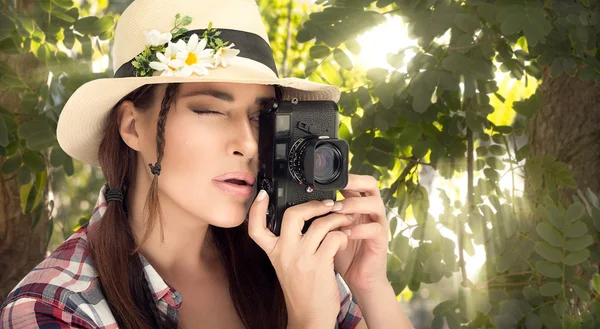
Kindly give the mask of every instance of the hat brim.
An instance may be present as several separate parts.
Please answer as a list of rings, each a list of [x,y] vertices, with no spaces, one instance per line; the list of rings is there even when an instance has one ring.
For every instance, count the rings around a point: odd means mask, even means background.
[[[222,68],[211,70],[208,75],[200,76],[194,75],[190,77],[163,76],[143,77],[112,78],[92,80],[86,83],[76,90],[66,103],[60,116],[57,127],[57,140],[63,150],[72,157],[90,165],[99,166],[97,151],[103,136],[107,116],[116,103],[130,92],[146,84],[184,83],[195,82],[220,82],[269,85],[280,85],[283,89],[283,97],[288,100],[294,98],[301,100],[329,100],[337,102],[340,96],[339,89],[334,86],[317,83],[302,79],[294,78],[273,78],[256,71],[247,66],[236,68]]]

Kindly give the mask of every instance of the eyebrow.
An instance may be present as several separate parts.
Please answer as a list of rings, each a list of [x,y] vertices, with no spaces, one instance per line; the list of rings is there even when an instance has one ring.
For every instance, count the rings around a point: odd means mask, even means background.
[[[204,95],[210,96],[221,100],[229,102],[233,102],[235,99],[231,94],[224,92],[211,89],[204,89],[200,90],[192,90],[188,92],[181,95],[181,98]],[[254,104],[261,105],[270,100],[275,99],[272,97],[257,97]]]

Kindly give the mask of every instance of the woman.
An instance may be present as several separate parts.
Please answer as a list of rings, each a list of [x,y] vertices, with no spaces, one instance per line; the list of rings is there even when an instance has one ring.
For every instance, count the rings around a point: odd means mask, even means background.
[[[57,134],[60,145],[70,156],[101,167],[108,183],[101,191],[92,218],[19,283],[4,302],[0,318],[2,328],[228,328],[411,328],[386,278],[387,235],[388,227],[376,182],[372,177],[351,175],[342,201],[312,201],[289,208],[285,213],[280,236],[273,235],[266,227],[266,214],[269,196],[261,189],[255,199],[258,164],[258,114],[272,99],[317,99],[338,100],[339,92],[333,87],[296,79],[279,79],[256,4],[252,0],[170,1],[136,0],[123,12],[116,29],[114,49],[115,78],[92,81],[79,88],[69,100],[60,117]],[[305,220],[333,212],[314,221],[305,235],[301,231]]]

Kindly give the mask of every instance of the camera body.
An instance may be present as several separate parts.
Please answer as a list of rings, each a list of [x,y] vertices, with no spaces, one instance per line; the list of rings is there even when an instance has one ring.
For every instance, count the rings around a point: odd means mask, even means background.
[[[277,101],[260,114],[259,143],[259,158],[258,187],[263,189],[269,194],[269,203],[267,215],[267,226],[275,235],[279,236],[284,212],[289,207],[312,200],[336,199],[336,190],[344,189],[348,181],[348,159],[349,147],[346,141],[337,138],[339,124],[337,103],[330,101],[300,101],[293,99],[289,101]],[[316,217],[306,222],[302,231],[305,233],[311,223]]]

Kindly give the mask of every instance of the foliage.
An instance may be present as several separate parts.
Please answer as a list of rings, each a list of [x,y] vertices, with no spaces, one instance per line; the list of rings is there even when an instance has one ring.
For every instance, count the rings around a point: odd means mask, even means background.
[[[567,166],[551,157],[532,156],[529,145],[517,146],[517,140],[527,137],[527,121],[542,104],[539,90],[529,98],[512,103],[512,109],[518,114],[513,125],[499,125],[489,118],[499,110],[491,105],[506,100],[496,81],[497,72],[507,72],[512,79],[530,82],[542,79],[542,70],[547,68],[551,77],[567,74],[600,84],[597,35],[600,30],[600,16],[594,1],[494,0],[366,0],[322,0],[323,10],[311,14],[297,35],[297,41],[315,43],[308,52],[312,59],[306,66],[305,74],[312,77],[314,72],[325,65],[333,68],[322,74],[327,81],[349,72],[367,79],[365,83],[341,84],[345,89],[340,102],[341,112],[350,118],[350,125],[341,124],[340,132],[349,140],[353,156],[351,171],[381,177],[400,167],[402,171],[381,191],[387,206],[393,212],[388,276],[398,294],[406,288],[417,292],[423,283],[434,283],[460,272],[461,286],[455,298],[439,304],[434,311],[433,328],[442,328],[445,322],[452,329],[467,325],[471,328],[487,327],[510,328],[592,328],[600,325],[590,314],[600,312],[599,291],[590,287],[590,282],[597,282],[599,214],[597,198],[592,191],[577,194],[574,199],[568,197],[577,186]],[[418,47],[408,47],[387,55],[388,67],[357,71],[352,57],[360,52],[356,38],[365,31],[382,23],[394,15],[401,16],[412,38],[418,39]],[[434,168],[437,174],[448,179],[467,174],[468,188],[459,199],[453,200],[443,190],[439,191],[445,210],[436,220],[429,212],[429,193],[419,181],[419,170],[422,166]],[[476,246],[483,246],[487,258],[482,276],[476,279],[466,277],[464,254],[473,255]],[[525,178],[525,191],[515,191],[514,180],[522,174]],[[500,189],[500,181],[506,176],[513,180],[513,189]],[[442,228],[452,231],[458,243],[440,233]],[[417,53],[407,61],[409,51]]]
[[[61,170],[72,176],[74,168],[73,160],[58,146],[55,135],[57,119],[67,99],[83,83],[96,78],[107,77],[107,73],[95,74],[90,72],[91,62],[106,51],[101,42],[112,38],[114,20],[112,16],[97,17],[89,14],[90,4],[77,5],[71,0],[44,0],[31,7],[31,11],[21,10],[17,11],[13,6],[17,3],[5,2],[8,6],[0,8],[0,51],[6,55],[20,58],[28,56],[35,57],[37,74],[24,76],[4,62],[0,63],[0,92],[17,97],[20,101],[20,106],[12,109],[0,108],[0,156],[5,157],[0,169],[3,174],[17,178],[21,186],[20,191],[22,212],[35,214],[34,225],[38,223],[43,212],[43,207],[53,207],[53,200],[47,204],[43,197],[43,190],[47,188],[49,173],[55,170]],[[94,6],[107,5],[105,1],[101,1]],[[19,2],[20,7],[26,5]]]

